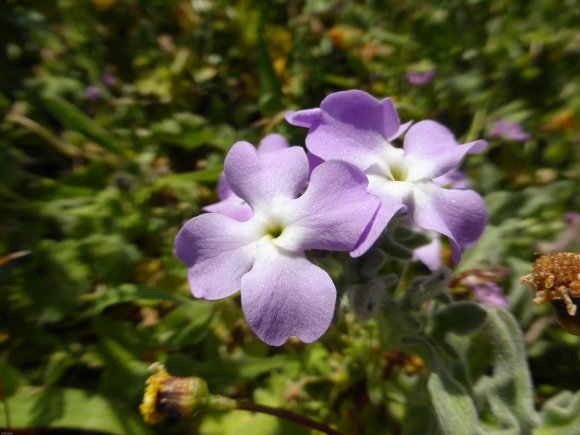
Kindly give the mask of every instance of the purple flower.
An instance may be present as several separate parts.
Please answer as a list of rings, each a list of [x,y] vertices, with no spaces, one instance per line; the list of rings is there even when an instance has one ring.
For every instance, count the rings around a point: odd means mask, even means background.
[[[438,186],[433,180],[457,168],[466,154],[480,152],[488,145],[482,140],[460,145],[448,129],[435,121],[428,120],[417,123],[409,129],[411,122],[401,125],[392,101],[389,98],[379,101],[363,91],[352,90],[331,94],[322,101],[320,108],[310,109],[288,113],[286,118],[290,124],[310,128],[305,142],[310,151],[325,160],[340,160],[349,162],[364,172],[369,180],[368,191],[381,199],[381,205],[369,227],[351,254],[355,257],[361,255],[370,248],[384,230],[389,221],[399,212],[405,212],[418,227],[445,235],[450,239],[454,260],[459,262],[462,248],[477,240],[483,231],[487,220],[486,208],[482,198],[474,191],[462,189],[448,189]],[[407,131],[402,148],[395,147],[390,143]]]
[[[270,345],[282,345],[290,336],[295,335],[305,342],[312,342],[321,336],[328,327],[333,316],[336,299],[336,289],[329,275],[305,257],[305,250],[314,249],[348,251],[352,249],[379,206],[379,200],[366,192],[368,180],[358,169],[343,162],[324,162],[315,168],[309,178],[309,164],[305,151],[299,147],[292,147],[270,152],[259,152],[248,142],[237,142],[225,159],[225,179],[233,192],[245,201],[252,210],[251,219],[241,222],[219,213],[203,214],[188,221],[176,236],[175,251],[178,257],[188,265],[188,280],[194,296],[211,300],[227,297],[241,289],[242,307],[249,324],[258,337]]]
[[[526,132],[521,124],[516,122],[512,122],[502,119],[498,119],[494,124],[491,133],[490,133],[492,137],[500,137],[508,140],[521,141],[527,141],[530,137],[529,133]]]
[[[98,100],[101,96],[101,92],[100,88],[95,85],[89,85],[85,90],[85,97],[90,100],[94,101]]]
[[[485,281],[483,282],[474,277],[469,277],[464,279],[464,283],[468,286],[475,296],[482,304],[489,305],[495,305],[505,307],[508,305],[508,300],[502,295],[503,291],[496,283],[489,281]]]
[[[406,72],[406,78],[409,84],[416,86],[423,85],[430,83],[433,81],[437,74],[436,69],[432,69],[424,72]]]
[[[117,83],[117,79],[116,78],[113,74],[109,72],[106,72],[101,75],[101,80],[105,85],[109,86],[113,86]]]

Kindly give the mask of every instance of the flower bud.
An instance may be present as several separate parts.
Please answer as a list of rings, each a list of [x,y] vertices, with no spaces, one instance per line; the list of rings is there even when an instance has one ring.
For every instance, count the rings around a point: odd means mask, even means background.
[[[429,301],[438,295],[446,292],[451,278],[451,270],[443,266],[429,275],[418,277],[413,280],[402,301],[403,306],[412,310],[419,310],[424,303]]]
[[[359,284],[352,286],[349,293],[352,306],[357,318],[361,320],[369,320],[377,314],[383,304],[385,293],[385,283],[378,279],[374,279],[364,284]]]
[[[185,419],[193,417],[206,406],[209,398],[209,394],[207,385],[205,381],[196,377],[174,377],[168,374],[163,364],[155,363],[149,369],[156,372],[148,378],[143,401],[139,408],[145,422],[151,424],[155,424],[163,420],[167,415],[179,419]]]

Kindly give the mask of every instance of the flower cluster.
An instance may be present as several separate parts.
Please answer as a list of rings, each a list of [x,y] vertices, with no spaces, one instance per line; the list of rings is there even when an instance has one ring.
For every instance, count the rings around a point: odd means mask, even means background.
[[[218,186],[219,202],[205,208],[207,212],[188,221],[178,234],[175,243],[175,252],[188,266],[188,280],[194,296],[212,300],[227,297],[241,290],[242,308],[251,327],[260,339],[271,345],[281,345],[292,335],[306,342],[314,341],[326,331],[333,316],[336,302],[336,288],[330,276],[306,257],[305,252],[312,249],[350,252],[351,257],[359,257],[371,248],[395,216],[404,213],[414,226],[449,238],[454,260],[459,261],[462,249],[477,240],[483,231],[487,216],[483,199],[475,191],[453,187],[458,175],[457,169],[466,154],[480,152],[487,146],[482,140],[460,145],[447,128],[434,121],[401,124],[393,103],[389,98],[379,101],[365,92],[353,90],[331,94],[317,108],[288,113],[286,119],[292,125],[309,128],[305,147],[291,146],[279,135],[268,135],[257,148],[246,142],[237,142],[226,157],[224,171]],[[396,146],[394,141],[404,135],[403,147]]]

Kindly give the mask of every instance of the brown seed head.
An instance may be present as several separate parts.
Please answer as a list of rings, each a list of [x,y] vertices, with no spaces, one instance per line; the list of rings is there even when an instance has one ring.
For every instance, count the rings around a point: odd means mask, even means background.
[[[578,282],[580,274],[580,254],[563,252],[552,253],[539,257],[534,264],[532,278],[536,291],[555,289],[562,286],[568,288],[571,296],[580,296],[580,288],[573,284]]]

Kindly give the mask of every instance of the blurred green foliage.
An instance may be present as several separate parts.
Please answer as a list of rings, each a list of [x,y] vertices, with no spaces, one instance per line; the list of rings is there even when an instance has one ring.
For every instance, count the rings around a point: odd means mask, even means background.
[[[307,346],[293,341],[276,350],[258,341],[244,322],[238,298],[209,303],[190,298],[184,266],[172,254],[173,239],[181,224],[215,199],[214,188],[228,148],[240,138],[257,143],[266,132],[280,131],[297,144],[303,143],[304,131],[287,126],[282,117],[286,109],[314,107],[331,91],[355,88],[394,98],[403,120],[433,118],[445,123],[465,140],[486,136],[492,144],[486,154],[470,158],[466,168],[473,186],[485,195],[490,211],[490,224],[480,243],[467,252],[460,269],[506,266],[511,272],[504,281],[513,313],[525,331],[535,390],[533,400],[545,419],[539,433],[572,433],[578,412],[578,395],[561,391],[580,389],[580,341],[555,326],[548,306],[532,307],[530,290],[519,285],[519,277],[528,272],[539,242],[554,241],[565,229],[564,213],[579,210],[580,10],[574,0],[488,1],[482,0],[430,2],[409,0],[395,2],[308,0],[155,0],[31,1],[4,0],[0,5],[0,406],[0,427],[70,428],[95,433],[304,434],[305,430],[271,417],[244,413],[212,414],[188,423],[167,422],[153,429],[142,424],[137,411],[149,363],[163,360],[172,374],[203,376],[213,392],[287,408],[321,421],[331,422],[347,434],[414,432],[411,415],[425,415],[425,403],[411,400],[406,422],[404,403],[425,378],[380,348],[375,322],[359,322],[348,312],[319,342]],[[521,123],[532,137],[523,144],[489,137],[495,121],[501,118]],[[408,84],[406,72],[437,69],[435,81],[418,87]],[[480,354],[479,373],[492,362],[475,335],[470,353]],[[429,389],[446,381],[431,376]],[[494,390],[488,400],[503,400]]]

